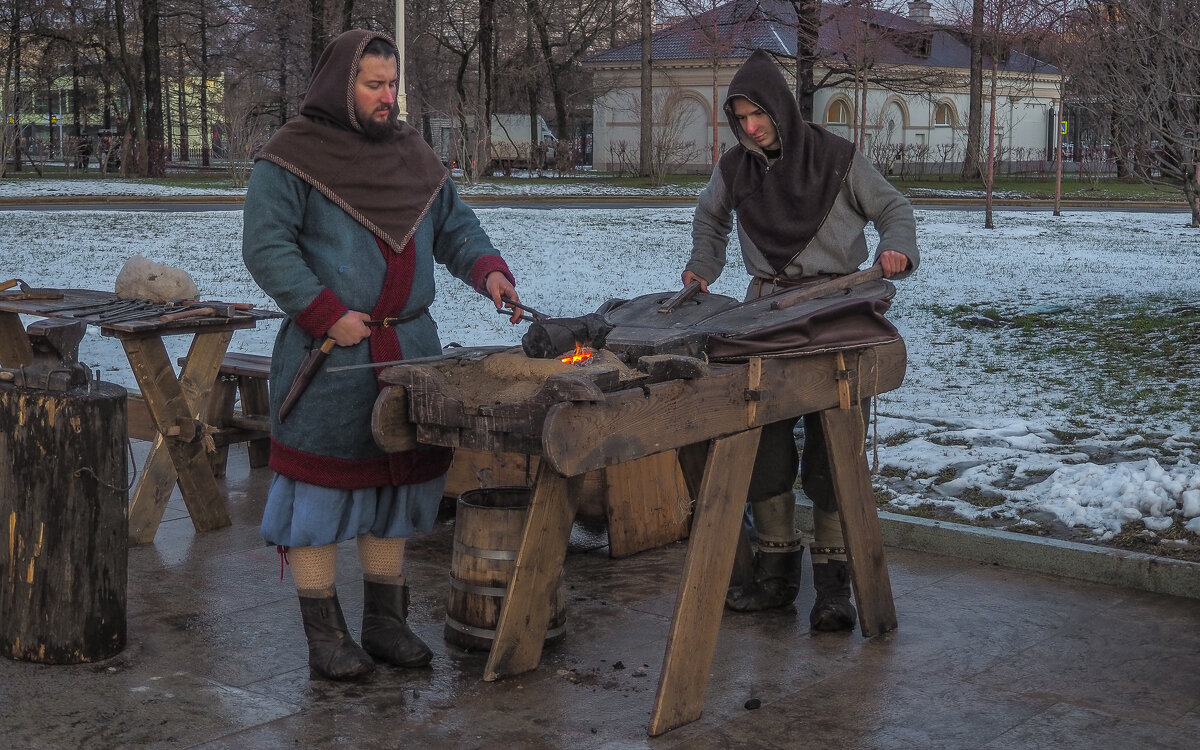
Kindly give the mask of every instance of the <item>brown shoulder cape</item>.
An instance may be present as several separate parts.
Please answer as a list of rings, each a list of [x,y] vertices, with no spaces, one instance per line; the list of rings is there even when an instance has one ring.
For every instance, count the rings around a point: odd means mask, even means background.
[[[342,34],[327,46],[316,66],[298,118],[289,121],[275,133],[254,158],[270,160],[303,179],[380,238],[395,252],[402,252],[448,177],[448,171],[415,129],[399,121],[390,137],[381,141],[368,140],[356,115],[354,84],[363,50],[372,39],[381,38],[395,45],[386,34],[353,29]]]

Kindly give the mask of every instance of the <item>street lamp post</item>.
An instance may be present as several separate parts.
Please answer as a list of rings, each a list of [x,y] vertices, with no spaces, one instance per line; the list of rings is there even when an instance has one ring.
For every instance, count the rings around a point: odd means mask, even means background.
[[[395,0],[395,20],[396,30],[395,37],[398,53],[398,65],[399,73],[397,95],[397,105],[399,112],[399,119],[403,121],[407,119],[407,104],[405,66],[405,30],[404,15],[405,5],[404,0]]]

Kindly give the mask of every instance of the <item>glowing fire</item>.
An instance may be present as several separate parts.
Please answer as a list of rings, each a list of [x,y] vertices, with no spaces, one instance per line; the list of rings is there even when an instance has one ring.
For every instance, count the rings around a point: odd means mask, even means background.
[[[572,353],[560,358],[560,361],[566,364],[578,364],[584,362],[594,356],[594,352],[590,349],[583,347],[576,341],[575,351]]]

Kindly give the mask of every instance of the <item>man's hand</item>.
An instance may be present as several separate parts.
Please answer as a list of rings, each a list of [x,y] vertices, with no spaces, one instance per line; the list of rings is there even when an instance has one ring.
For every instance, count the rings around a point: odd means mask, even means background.
[[[370,314],[350,310],[328,329],[326,336],[333,339],[338,346],[352,346],[369,337],[371,332],[364,322],[370,319]]]
[[[686,286],[693,281],[699,282],[701,292],[708,293],[708,282],[689,270],[685,270],[682,274],[681,278],[684,286]]]
[[[909,258],[898,251],[886,250],[879,255],[879,262],[883,268],[885,277],[892,277],[906,270],[909,264]]]
[[[502,309],[506,306],[501,297],[506,297],[513,302],[519,302],[519,297],[513,285],[505,274],[499,271],[493,271],[485,278],[485,287],[488,295],[493,301],[497,309]],[[514,324],[520,322],[523,311],[518,305],[514,310],[509,322]]]

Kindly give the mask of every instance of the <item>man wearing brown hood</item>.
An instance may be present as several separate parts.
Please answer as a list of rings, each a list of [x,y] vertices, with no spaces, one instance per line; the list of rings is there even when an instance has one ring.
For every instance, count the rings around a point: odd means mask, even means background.
[[[290,561],[307,641],[312,676],[338,680],[360,679],[374,671],[376,661],[403,668],[429,664],[432,652],[407,624],[408,591],[403,574],[405,538],[433,527],[451,456],[449,449],[429,447],[389,454],[377,447],[371,432],[371,412],[381,384],[371,363],[439,354],[437,327],[427,310],[435,294],[435,262],[502,307],[502,295],[517,301],[513,277],[470,209],[460,201],[444,166],[411,126],[397,120],[398,55],[393,41],[382,33],[348,30],[331,43],[319,59],[298,117],[285,124],[257,154],[244,207],[243,258],[253,277],[287,315],[273,348],[270,382],[272,423],[270,466],[274,472],[260,533]],[[355,539],[363,576],[362,647],[349,635],[335,587],[338,542]],[[279,417],[280,405],[307,354],[330,339],[335,343],[326,361],[329,366],[368,365],[348,372],[318,372],[283,422]]]
[[[914,271],[919,263],[912,206],[848,141],[804,120],[783,74],[765,51],[754,51],[731,80],[723,109],[739,143],[723,154],[700,198],[693,220],[693,252],[682,275],[683,284],[698,280],[704,292],[724,269],[728,239],[735,218],[744,261],[751,278],[746,297],[747,301],[787,288],[852,273],[869,258],[863,227],[872,221],[880,237],[875,259],[888,278],[902,278]],[[798,418],[764,426],[748,495],[758,542],[752,579],[730,586],[725,606],[737,611],[754,611],[791,605],[799,591],[803,546],[794,526],[794,486],[798,470],[805,493],[813,501],[814,533],[812,560],[816,598],[809,622],[816,631],[851,630],[856,622],[845,549],[819,417],[805,415],[803,457],[798,455],[794,431]],[[864,420],[870,403],[863,403]]]

